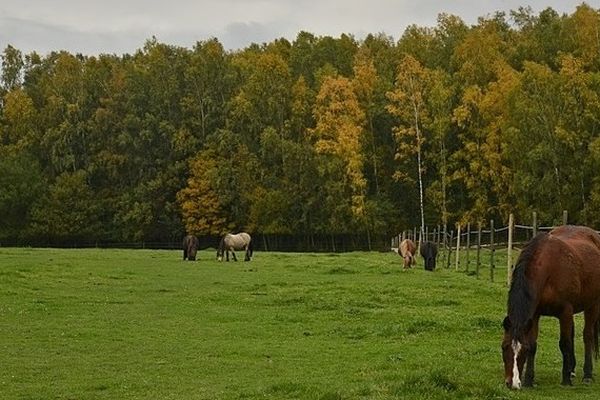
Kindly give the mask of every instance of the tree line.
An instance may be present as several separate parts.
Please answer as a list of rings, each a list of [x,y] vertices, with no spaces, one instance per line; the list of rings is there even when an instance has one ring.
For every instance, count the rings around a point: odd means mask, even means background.
[[[540,220],[550,223],[566,209],[573,221],[600,227],[600,11],[583,3],[570,14],[559,14],[550,7],[537,14],[528,8],[482,17],[471,27],[455,15],[440,14],[435,27],[409,26],[397,41],[384,34],[371,34],[360,40],[346,34],[336,38],[299,32],[293,41],[281,39],[228,52],[215,37],[187,49],[150,39],[135,54],[89,56],[59,50],[45,55],[23,53],[9,44],[1,54],[0,109],[0,239],[26,240],[43,237],[49,240],[142,241],[178,240],[183,234],[214,235],[241,229],[271,235],[334,235],[338,234],[391,235],[415,225],[508,219],[510,213],[524,220],[536,210]]]

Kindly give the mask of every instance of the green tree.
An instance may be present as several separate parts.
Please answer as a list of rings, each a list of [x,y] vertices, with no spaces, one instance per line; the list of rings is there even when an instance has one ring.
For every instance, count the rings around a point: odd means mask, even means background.
[[[0,57],[1,58],[2,72],[0,81],[5,92],[7,92],[20,87],[22,83],[25,63],[23,57],[22,52],[10,45],[7,45]]]
[[[16,239],[25,237],[25,229],[29,226],[32,204],[44,193],[45,181],[37,161],[26,153],[21,153],[14,155],[1,154],[0,160],[0,202],[0,238],[7,239]]]
[[[600,26],[600,10],[596,10],[587,4],[582,2],[576,9],[574,13],[566,19],[564,33],[568,42],[567,46],[572,48],[573,55],[580,59],[586,67],[591,67],[597,70],[600,68],[600,42],[599,38]]]
[[[597,84],[589,73],[584,73],[582,61],[570,56],[566,56],[561,59],[561,72],[554,72],[546,66],[535,63],[525,63],[525,68],[522,74],[519,90],[514,96],[510,111],[511,123],[516,128],[511,138],[511,159],[519,185],[515,187],[522,208],[532,207],[548,220],[552,221],[566,209],[579,220],[579,211],[586,208],[590,180],[596,175],[586,162],[589,158],[589,146],[597,135],[598,119],[598,99]]]
[[[10,147],[16,152],[19,152],[30,149],[35,143],[36,121],[36,111],[32,99],[22,89],[18,88],[9,92],[4,96],[3,107],[3,128],[0,132],[0,148],[4,148],[4,152],[7,152]]]
[[[181,103],[186,128],[203,143],[207,135],[224,126],[227,110],[227,102],[232,95],[232,82],[229,57],[218,40],[214,39],[204,42],[198,42],[194,47],[184,73],[184,91]]]
[[[60,241],[77,240],[94,241],[101,238],[102,229],[98,220],[99,211],[92,191],[86,181],[86,175],[84,171],[80,170],[73,173],[67,172],[61,174],[49,188],[47,194],[34,203],[31,210],[32,232],[53,241]]]
[[[506,150],[506,138],[511,130],[509,123],[509,102],[518,87],[519,78],[516,72],[506,65],[504,70],[499,69],[497,81],[489,83],[483,91],[477,86],[470,86],[464,92],[458,106],[454,109],[453,118],[459,128],[460,147],[452,154],[452,160],[455,164],[453,178],[462,183],[468,192],[467,197],[470,201],[465,213],[465,220],[473,222],[483,222],[488,217],[497,215],[505,219],[514,209],[514,196],[512,171],[508,165]]]
[[[261,54],[247,54],[235,60],[244,73],[245,80],[238,93],[231,101],[230,124],[231,130],[244,135],[245,142],[254,152],[258,149],[261,132],[268,127],[272,127],[282,134],[285,130],[285,123],[289,118],[290,113],[291,93],[292,83],[289,68],[284,60],[278,54],[265,53]]]
[[[367,139],[363,145],[364,149],[362,154],[369,154],[369,159],[373,169],[373,177],[375,188],[375,193],[379,195],[379,185],[378,181],[379,167],[379,161],[376,147],[374,121],[376,111],[375,94],[376,87],[378,83],[378,77],[376,69],[368,48],[362,47],[356,54],[354,64],[354,76],[352,80],[352,85],[358,101],[365,116],[365,135]]]
[[[201,234],[221,234],[231,231],[251,228],[250,223],[250,211],[252,195],[256,189],[257,161],[237,134],[226,130],[219,130],[208,137],[208,147],[196,156],[190,163],[190,176],[185,187],[178,192],[177,198],[184,225],[188,231]]]
[[[429,72],[427,95],[425,100],[429,118],[425,119],[427,129],[431,134],[429,146],[429,154],[426,158],[426,162],[430,165],[431,175],[436,174],[430,180],[429,188],[426,192],[427,196],[431,201],[434,210],[438,210],[438,216],[444,225],[448,224],[449,208],[449,172],[450,142],[454,139],[452,127],[452,110],[454,103],[455,89],[452,85],[450,76],[440,68]]]
[[[547,8],[535,16],[530,7],[526,8],[520,8],[516,11],[511,12],[512,19],[514,20],[518,28],[515,50],[515,66],[520,69],[525,61],[530,61],[547,65],[553,69],[558,69],[558,56],[560,52],[565,50],[564,19],[556,11],[551,8]]]

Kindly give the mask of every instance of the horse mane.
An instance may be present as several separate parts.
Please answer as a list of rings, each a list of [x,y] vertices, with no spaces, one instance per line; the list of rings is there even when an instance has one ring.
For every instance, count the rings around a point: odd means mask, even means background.
[[[547,237],[548,233],[540,233],[528,242],[522,251],[518,259],[512,275],[512,280],[508,296],[508,316],[510,320],[513,337],[520,337],[527,329],[534,310],[534,294],[532,288],[530,287],[526,273],[529,266],[532,262],[540,245]]]

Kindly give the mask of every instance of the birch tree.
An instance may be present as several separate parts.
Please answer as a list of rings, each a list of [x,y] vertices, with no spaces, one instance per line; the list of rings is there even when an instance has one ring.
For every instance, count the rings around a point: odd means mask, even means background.
[[[413,56],[407,55],[400,62],[394,90],[388,93],[390,103],[387,107],[388,111],[399,118],[399,124],[394,129],[395,136],[398,148],[396,155],[397,159],[416,157],[416,166],[418,181],[421,231],[423,235],[425,225],[424,202],[423,173],[424,169],[422,151],[424,141],[423,126],[428,116],[424,98],[428,79],[428,72]],[[408,178],[404,171],[397,171],[394,179],[403,180]]]

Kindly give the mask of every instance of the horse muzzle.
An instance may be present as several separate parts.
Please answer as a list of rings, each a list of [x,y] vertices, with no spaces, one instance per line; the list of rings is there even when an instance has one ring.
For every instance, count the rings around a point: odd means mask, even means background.
[[[522,387],[522,382],[517,376],[516,379],[513,377],[509,377],[505,379],[505,384],[508,389],[520,390]]]

